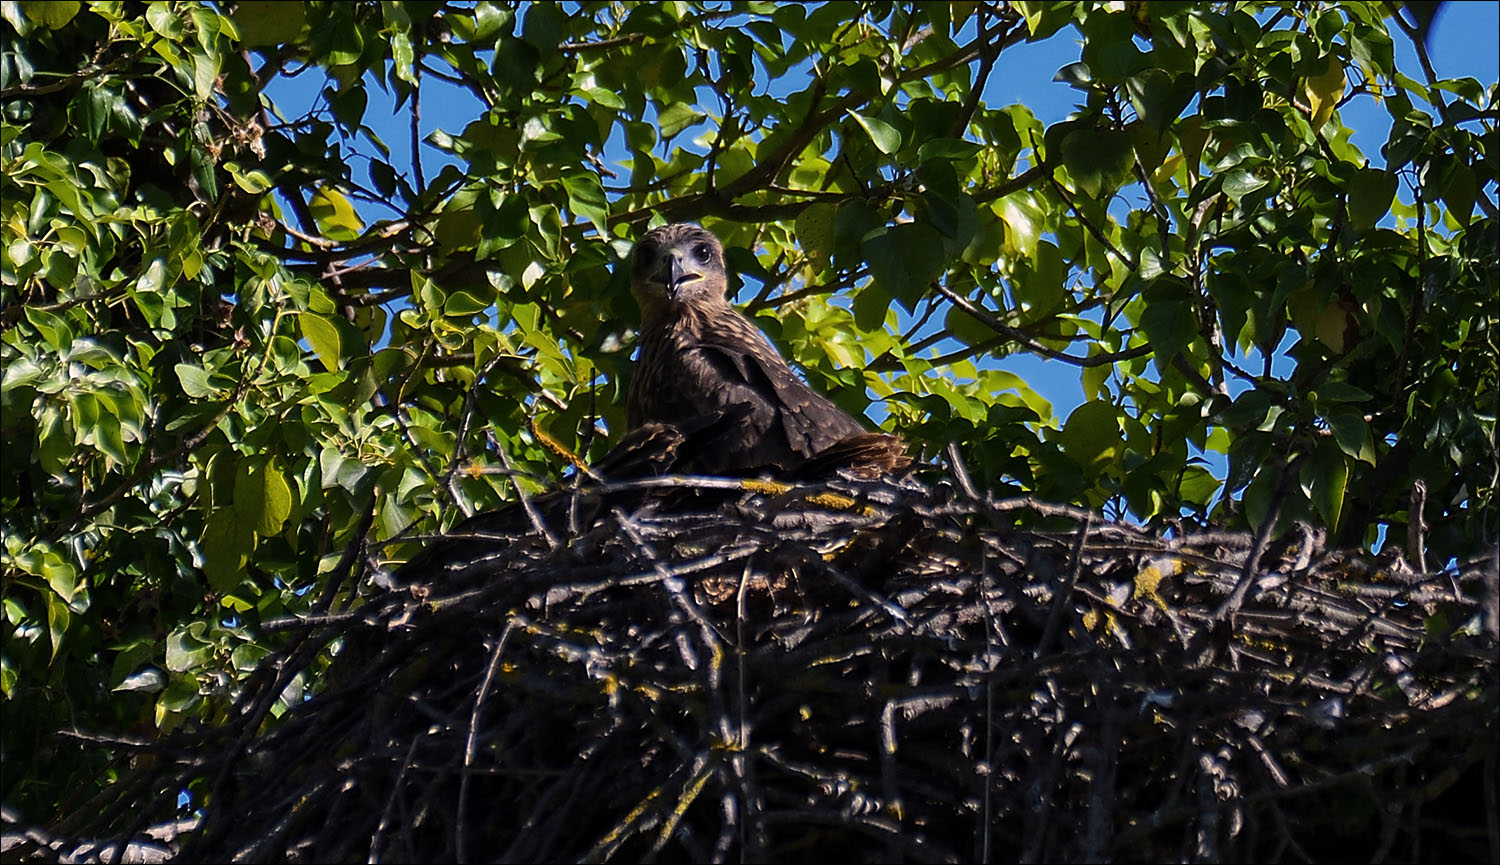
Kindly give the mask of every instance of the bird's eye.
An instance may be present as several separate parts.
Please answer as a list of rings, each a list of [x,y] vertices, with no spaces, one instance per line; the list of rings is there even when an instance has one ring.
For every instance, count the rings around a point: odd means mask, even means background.
[[[651,245],[643,245],[637,248],[635,261],[636,269],[641,270],[647,269],[654,265],[657,255],[657,250],[655,246]]]
[[[709,245],[705,243],[700,243],[695,246],[693,251],[695,257],[698,261],[706,263],[710,261],[712,254]]]

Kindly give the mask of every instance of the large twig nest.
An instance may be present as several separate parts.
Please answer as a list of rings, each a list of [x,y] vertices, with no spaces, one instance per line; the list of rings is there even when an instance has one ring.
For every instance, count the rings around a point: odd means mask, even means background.
[[[330,861],[791,861],[1496,859],[1496,654],[1479,614],[1487,565],[1413,578],[1322,548],[1316,532],[1296,531],[1248,564],[1255,539],[1216,531],[1165,536],[1028,500],[984,501],[897,480],[801,487],[664,479],[679,491],[629,513],[603,506],[595,523],[553,545],[538,532],[454,545],[399,574],[399,583],[356,611],[298,625],[304,637],[269,663],[232,724],[157,754],[158,767],[122,816],[89,830],[113,838],[167,816],[148,803],[189,786],[208,794],[201,823],[180,841],[183,859]],[[261,721],[286,679],[336,639],[343,647],[326,689],[271,727]],[[1226,604],[1243,577],[1243,605]]]

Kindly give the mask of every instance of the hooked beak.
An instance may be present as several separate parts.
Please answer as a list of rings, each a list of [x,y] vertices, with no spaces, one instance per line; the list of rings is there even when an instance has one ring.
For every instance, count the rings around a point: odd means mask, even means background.
[[[702,277],[698,272],[684,268],[682,253],[674,250],[669,253],[662,265],[661,274],[665,286],[667,297],[675,302],[685,285]]]

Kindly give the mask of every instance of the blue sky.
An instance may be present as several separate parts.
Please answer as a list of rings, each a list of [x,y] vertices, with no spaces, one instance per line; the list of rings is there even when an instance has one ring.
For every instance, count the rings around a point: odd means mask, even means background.
[[[1047,125],[1066,119],[1079,93],[1053,78],[1057,70],[1080,57],[1076,31],[1066,29],[1046,41],[1013,45],[1001,53],[984,92],[985,104],[995,108],[1020,102]],[[1500,80],[1500,2],[1450,2],[1444,5],[1434,25],[1429,52],[1439,78],[1473,77],[1486,87]],[[1033,389],[1052,402],[1059,424],[1083,399],[1078,367],[1020,352],[1005,358],[999,365],[1027,380]],[[456,135],[471,121],[483,115],[484,106],[467,92],[427,76],[423,83],[421,132],[424,137],[437,129]],[[370,104],[364,120],[391,149],[391,164],[408,171],[411,161],[407,110],[398,111],[378,86],[368,86]],[[1344,122],[1356,130],[1354,141],[1376,166],[1382,163],[1380,150],[1390,125],[1385,109],[1368,96],[1360,96],[1340,109]],[[267,91],[285,117],[296,118],[319,102],[321,88],[328,83],[318,70],[312,69],[293,79],[280,79]],[[1398,67],[1419,80],[1421,75],[1413,45],[1399,32],[1393,34]],[[432,177],[451,156],[424,144],[422,158],[425,176]],[[605,163],[618,163],[624,159],[624,149],[606,146]],[[773,92],[797,90],[801,83],[788,79],[772,84]],[[366,219],[390,218],[391,213],[365,209]],[[346,149],[351,146],[370,151],[367,142],[346,142]],[[364,166],[358,166],[355,177],[363,177]],[[1222,465],[1211,469],[1222,478]],[[944,352],[954,346],[938,346]]]

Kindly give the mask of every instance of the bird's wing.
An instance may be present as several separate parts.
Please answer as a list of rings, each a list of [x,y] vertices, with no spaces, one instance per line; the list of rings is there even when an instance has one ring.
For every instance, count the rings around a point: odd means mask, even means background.
[[[724,405],[748,401],[766,420],[766,434],[777,421],[792,452],[807,458],[846,438],[866,432],[864,425],[803,382],[760,332],[744,317],[736,313],[718,319],[699,336],[699,344],[695,350],[701,362],[717,369],[725,389]]]
[[[746,362],[742,352],[721,344],[700,342],[683,348],[677,359],[678,370],[684,379],[675,387],[658,393],[659,407],[667,417],[689,416],[710,405],[733,421],[717,425],[712,446],[699,449],[697,458],[689,461],[695,469],[717,474],[771,466],[785,468],[797,462],[798,452],[792,449],[776,429],[781,412],[772,383],[755,364]]]

